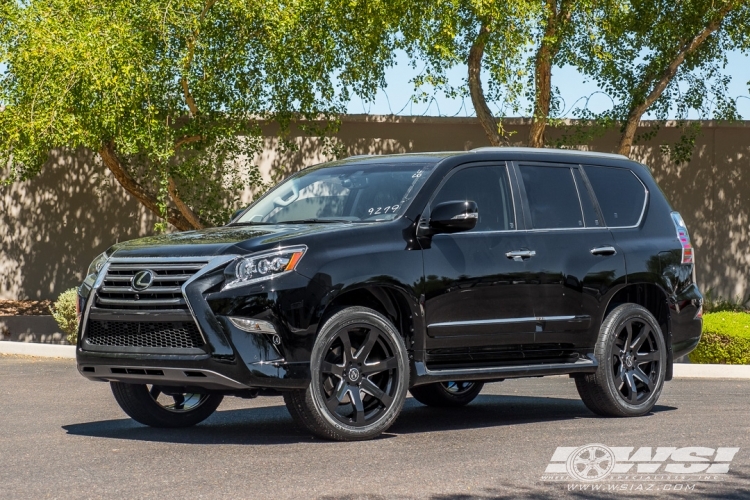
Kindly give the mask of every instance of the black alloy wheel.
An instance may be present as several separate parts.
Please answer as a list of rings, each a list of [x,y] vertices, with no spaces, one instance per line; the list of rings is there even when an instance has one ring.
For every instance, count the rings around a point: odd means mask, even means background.
[[[476,398],[483,388],[483,382],[473,381],[450,381],[417,386],[410,389],[411,394],[421,403],[429,406],[442,407],[456,407],[465,406]]]
[[[150,386],[139,384],[132,384],[116,382],[111,382],[110,386],[116,400],[125,413],[138,422],[152,427],[175,428],[189,427],[198,424],[210,416],[219,407],[224,395],[212,393],[183,393],[174,388],[154,385]]]
[[[577,388],[585,405],[595,413],[605,416],[641,416],[651,411],[661,393],[666,375],[666,345],[662,331],[656,319],[648,310],[638,304],[622,304],[611,311],[602,325],[595,349],[595,356],[600,361],[596,373],[576,375],[575,379]]]
[[[311,365],[312,380],[308,390],[285,392],[285,401],[293,418],[316,434],[332,439],[343,440],[369,439],[381,433],[391,425],[400,412],[408,385],[408,365],[403,339],[387,318],[375,311],[361,307],[349,307],[335,314],[322,327],[312,354]]]
[[[615,380],[619,382],[617,390],[628,403],[636,405],[647,399],[653,392],[659,376],[660,366],[660,347],[655,335],[662,335],[653,330],[646,321],[633,317],[622,324],[615,340],[611,345],[612,369]]]

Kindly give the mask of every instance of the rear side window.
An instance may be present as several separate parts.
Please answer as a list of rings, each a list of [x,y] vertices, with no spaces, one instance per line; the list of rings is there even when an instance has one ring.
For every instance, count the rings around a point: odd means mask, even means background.
[[[539,229],[584,228],[584,220],[578,194],[571,169],[567,167],[556,167],[521,165],[520,170],[528,201],[533,227]]]
[[[585,173],[589,180],[599,203],[606,225],[610,227],[621,227],[634,226],[639,223],[644,207],[646,196],[646,189],[639,179],[628,169],[608,167],[584,166]]]

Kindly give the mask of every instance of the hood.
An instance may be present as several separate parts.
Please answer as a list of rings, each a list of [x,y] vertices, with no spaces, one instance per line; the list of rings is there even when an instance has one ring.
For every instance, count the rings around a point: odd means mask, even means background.
[[[226,226],[201,230],[182,232],[146,237],[117,244],[108,251],[110,256],[136,258],[188,256],[192,257],[213,256],[228,254],[242,255],[283,245],[305,242],[299,238],[325,233],[348,230],[358,224],[291,224],[247,226]]]

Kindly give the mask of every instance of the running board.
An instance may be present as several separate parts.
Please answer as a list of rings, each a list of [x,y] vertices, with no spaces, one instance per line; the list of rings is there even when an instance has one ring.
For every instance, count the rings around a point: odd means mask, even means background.
[[[436,370],[429,370],[422,361],[413,363],[412,370],[411,385],[414,386],[437,382],[483,380],[493,380],[509,378],[517,378],[541,376],[562,375],[577,373],[594,373],[599,365],[593,354],[588,354],[586,358],[582,358],[574,362],[491,367]]]

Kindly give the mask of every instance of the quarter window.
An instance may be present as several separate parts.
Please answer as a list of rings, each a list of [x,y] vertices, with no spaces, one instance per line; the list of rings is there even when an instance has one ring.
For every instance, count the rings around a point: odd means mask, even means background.
[[[646,191],[644,186],[638,178],[628,169],[608,167],[585,166],[584,171],[590,182],[600,206],[606,224],[610,227],[619,227],[634,226],[638,224],[642,214],[646,197]]]
[[[461,169],[450,176],[432,201],[431,208],[446,201],[473,201],[477,204],[479,216],[478,223],[472,231],[516,230],[512,198],[509,185],[506,166],[482,166]]]
[[[556,167],[521,165],[520,170],[528,201],[533,228],[540,229],[580,228],[585,226],[578,194],[571,169],[566,167]]]

